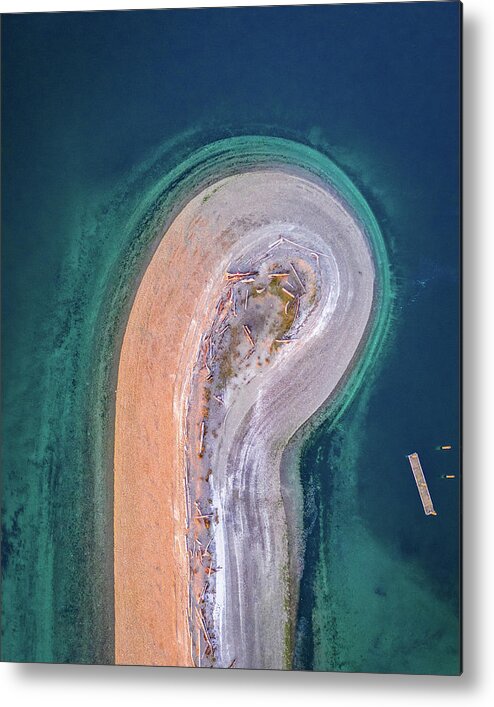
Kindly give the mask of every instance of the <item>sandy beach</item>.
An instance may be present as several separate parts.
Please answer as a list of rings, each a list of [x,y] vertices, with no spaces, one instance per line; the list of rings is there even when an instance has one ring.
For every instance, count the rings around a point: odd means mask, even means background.
[[[290,624],[297,598],[297,566],[302,548],[288,523],[301,504],[298,488],[287,490],[281,455],[292,436],[328,399],[346,373],[363,338],[372,309],[375,273],[369,246],[361,228],[329,189],[306,173],[279,168],[248,172],[221,180],[192,199],[170,225],[144,274],[127,324],[119,363],[115,428],[115,626],[117,663],[264,668],[287,668],[290,661]]]

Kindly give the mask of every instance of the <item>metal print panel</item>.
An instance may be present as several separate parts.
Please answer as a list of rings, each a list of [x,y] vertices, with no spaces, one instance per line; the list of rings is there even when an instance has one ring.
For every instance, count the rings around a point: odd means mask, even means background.
[[[459,531],[460,519],[459,304],[460,234],[460,71],[461,5],[455,1],[314,6],[11,15],[2,16],[2,491],[2,660],[17,661],[457,675],[460,671]]]

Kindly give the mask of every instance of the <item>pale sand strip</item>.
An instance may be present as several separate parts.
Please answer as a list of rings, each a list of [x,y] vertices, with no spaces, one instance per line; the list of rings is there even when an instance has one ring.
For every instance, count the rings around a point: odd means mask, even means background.
[[[115,579],[116,663],[184,665],[192,663],[187,619],[188,565],[185,549],[184,433],[185,407],[202,333],[206,330],[222,288],[224,272],[230,264],[266,250],[284,228],[309,250],[316,246],[326,271],[318,312],[302,340],[281,356],[272,373],[252,384],[232,406],[224,434],[218,442],[213,492],[219,508],[220,520],[215,545],[223,571],[218,574],[216,616],[219,630],[218,665],[225,664],[233,657],[245,667],[282,667],[286,615],[283,591],[287,562],[286,519],[281,500],[279,469],[282,447],[295,430],[327,399],[346,370],[364,334],[372,306],[374,271],[364,235],[338,202],[321,187],[288,173],[271,171],[251,173],[229,179],[205,202],[201,193],[179,215],[160,244],[142,280],[130,316],[123,343],[118,378],[115,438]],[[283,416],[278,410],[283,389]],[[240,488],[242,503],[235,502]]]
[[[197,219],[193,224],[183,212],[173,223],[160,243],[141,281],[124,335],[119,365],[116,401],[114,473],[115,663],[122,664],[166,665],[192,665],[191,648],[187,617],[188,567],[185,546],[186,523],[183,457],[183,441],[180,437],[183,410],[174,409],[174,396],[186,385],[187,367],[195,358],[204,323],[193,319],[207,308],[197,308],[203,298],[211,273],[219,265],[230,243],[215,236],[210,223]]]

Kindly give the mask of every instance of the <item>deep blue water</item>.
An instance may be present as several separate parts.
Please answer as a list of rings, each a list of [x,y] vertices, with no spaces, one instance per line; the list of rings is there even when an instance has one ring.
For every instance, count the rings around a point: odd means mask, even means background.
[[[319,7],[5,15],[2,19],[2,374],[3,374],[4,469],[5,657],[12,659],[111,660],[111,642],[102,637],[97,648],[83,648],[85,637],[54,649],[43,627],[42,613],[54,615],[57,638],[78,632],[89,635],[102,611],[111,612],[95,595],[89,620],[77,589],[79,568],[91,543],[84,530],[85,515],[68,512],[88,483],[80,473],[77,444],[64,440],[71,435],[71,403],[46,403],[52,394],[47,361],[64,337],[64,329],[92,317],[91,302],[73,299],[66,273],[79,262],[92,263],[86,274],[88,283],[121,247],[117,234],[88,236],[80,253],[81,228],[144,159],[150,159],[163,143],[188,133],[196,141],[258,131],[299,139],[327,152],[354,180],[370,203],[385,235],[397,291],[391,336],[364,402],[356,402],[335,433],[325,434],[324,429],[304,457],[303,479],[318,486],[319,509],[310,540],[302,589],[298,668],[454,672],[458,669],[459,480],[444,481],[443,473],[459,474],[459,4],[454,2]],[[324,602],[314,611],[315,594],[322,596],[320,566],[336,538],[348,538],[346,557],[372,554],[394,559],[380,581],[368,579],[383,606],[409,567],[431,602],[431,613],[443,611],[449,616],[438,624],[419,611],[415,631],[432,631],[425,665],[423,648],[418,642],[399,644],[399,637],[382,647],[383,622],[398,634],[401,614],[410,618],[412,583],[374,614],[374,637],[366,649],[340,637],[353,635],[339,614],[350,611],[343,601],[328,607],[328,618],[335,631],[326,630]],[[46,550],[30,546],[41,525],[57,529],[60,538],[54,567],[71,579],[57,585],[57,599],[49,598],[46,588],[56,580],[38,581],[45,571]],[[439,516],[425,519],[404,454],[416,450],[420,452]],[[354,472],[353,496],[363,534],[353,541],[338,497],[336,467]],[[63,364],[73,404],[83,406],[87,373],[86,349],[60,347],[60,356],[75,355],[72,367]],[[368,632],[365,603],[352,603],[352,626]],[[38,505],[49,493],[54,509],[42,520]],[[451,442],[451,453],[435,452],[434,446]],[[85,592],[98,592],[88,581]]]

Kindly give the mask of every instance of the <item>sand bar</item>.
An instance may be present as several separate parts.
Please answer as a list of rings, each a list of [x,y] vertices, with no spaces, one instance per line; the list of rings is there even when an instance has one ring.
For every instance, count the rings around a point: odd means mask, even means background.
[[[141,281],[125,332],[118,374],[115,434],[115,567],[116,663],[278,668],[287,666],[286,628],[294,593],[287,580],[290,557],[299,549],[288,546],[287,511],[283,502],[281,456],[291,436],[328,399],[347,370],[364,335],[371,312],[374,292],[374,269],[368,243],[358,224],[329,190],[308,175],[277,169],[248,172],[222,180],[191,200],[168,229]],[[291,324],[285,332],[278,327],[280,321]],[[225,365],[227,351],[236,353]]]

